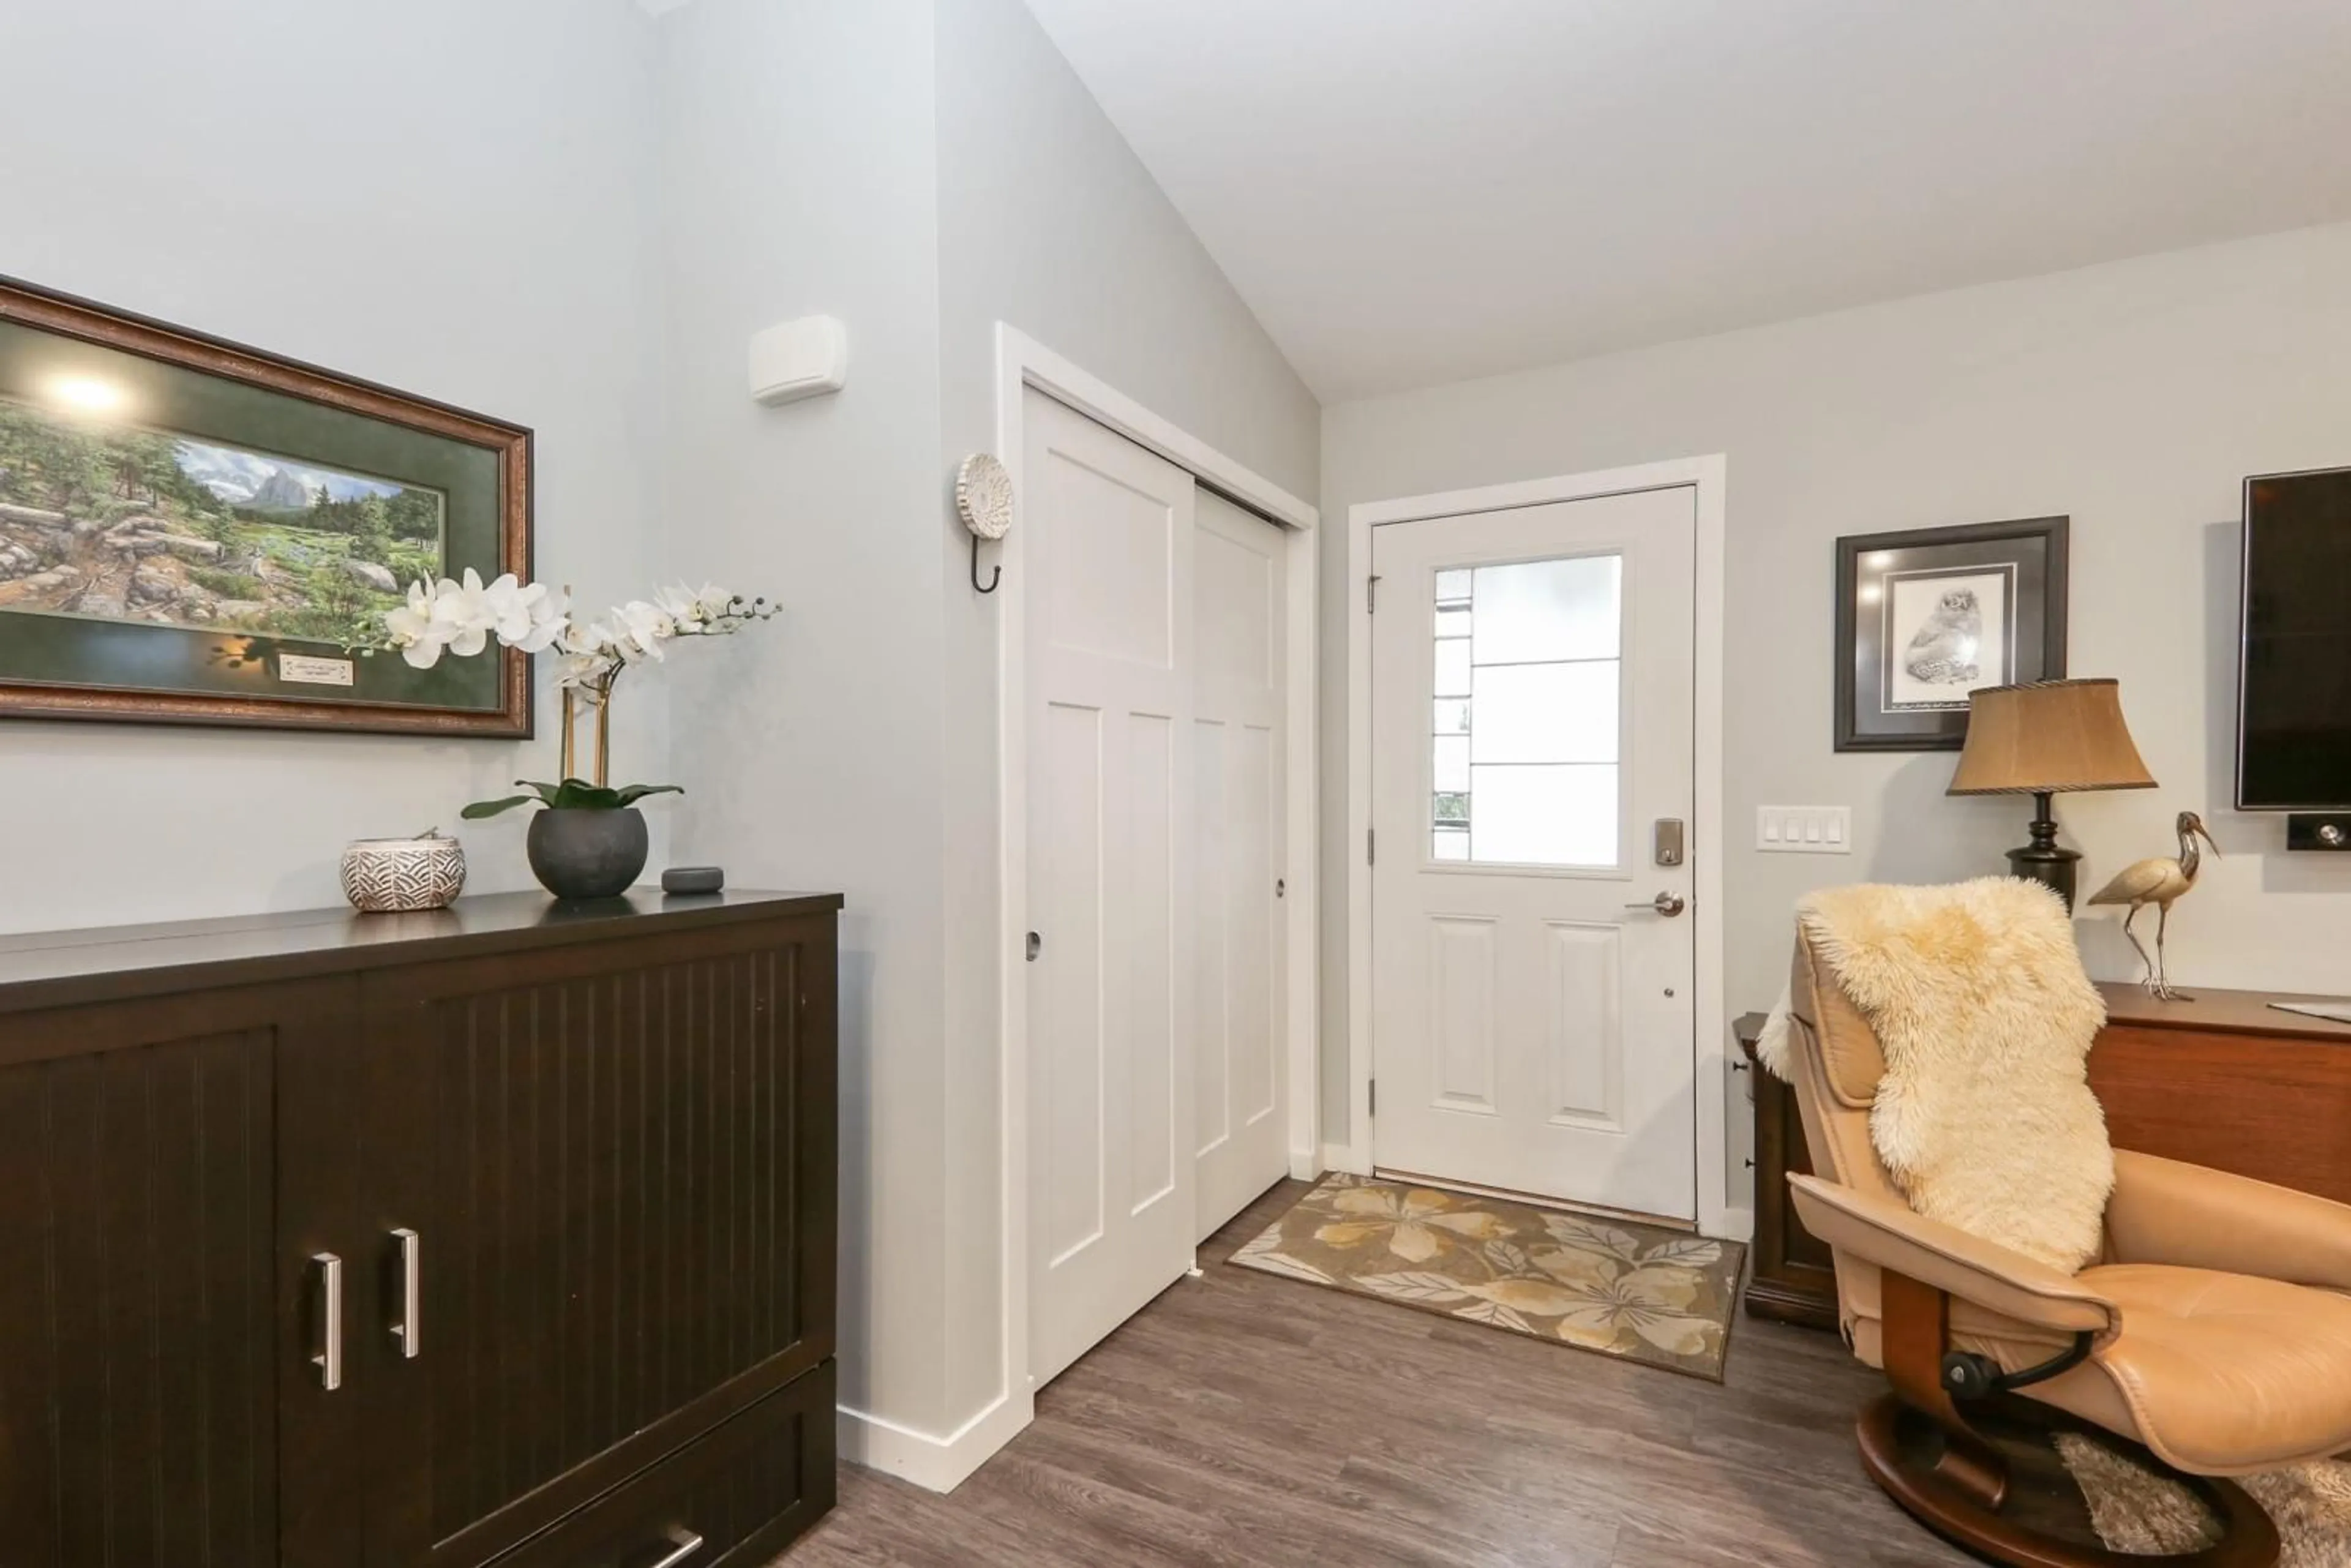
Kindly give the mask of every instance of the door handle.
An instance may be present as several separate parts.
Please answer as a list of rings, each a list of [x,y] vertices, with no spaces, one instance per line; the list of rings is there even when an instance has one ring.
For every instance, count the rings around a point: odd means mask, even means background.
[[[1628,904],[1624,907],[1629,910],[1649,911],[1667,918],[1680,915],[1687,907],[1686,899],[1670,892],[1660,892],[1650,901]]]
[[[311,1260],[319,1268],[319,1295],[321,1319],[319,1337],[320,1349],[309,1358],[319,1370],[321,1386],[328,1391],[339,1391],[342,1382],[342,1260],[332,1252],[316,1253]]]
[[[400,1307],[398,1319],[391,1325],[390,1333],[399,1343],[403,1359],[414,1359],[421,1354],[421,1238],[414,1229],[399,1227],[390,1232],[398,1247]]]

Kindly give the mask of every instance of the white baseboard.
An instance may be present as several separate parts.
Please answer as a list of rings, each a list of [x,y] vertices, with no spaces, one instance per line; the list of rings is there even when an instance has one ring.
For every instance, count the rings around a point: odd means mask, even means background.
[[[1368,1147],[1359,1148],[1353,1144],[1324,1144],[1321,1156],[1325,1169],[1368,1176],[1373,1169],[1371,1153]]]
[[[840,1458],[902,1479],[936,1492],[949,1493],[1033,1420],[1033,1396],[1025,1392],[1020,1398],[1002,1397],[943,1437],[842,1406],[836,1414]]]
[[[1723,1211],[1719,1239],[1746,1242],[1751,1241],[1754,1229],[1754,1210],[1747,1207],[1728,1207]]]

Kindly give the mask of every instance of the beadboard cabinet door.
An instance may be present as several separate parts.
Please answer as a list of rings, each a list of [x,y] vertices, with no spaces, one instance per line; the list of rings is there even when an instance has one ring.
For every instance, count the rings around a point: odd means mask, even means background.
[[[366,1145],[375,1150],[360,1204],[384,1330],[369,1337],[367,1562],[391,1568],[480,1563],[527,1541],[703,1432],[815,1369],[832,1354],[835,962],[831,920],[823,916],[423,965],[361,976]]]
[[[327,1335],[352,1320],[336,1325],[320,1256],[340,1257],[355,1195],[358,1153],[350,1143],[353,985],[340,977],[16,1014],[0,1022],[0,1543],[9,1568],[285,1563],[328,1568],[360,1563],[356,1388],[327,1386]]]

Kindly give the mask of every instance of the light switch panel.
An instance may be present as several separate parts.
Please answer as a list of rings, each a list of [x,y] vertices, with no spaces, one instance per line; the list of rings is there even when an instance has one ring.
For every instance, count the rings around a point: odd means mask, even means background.
[[[1761,806],[1758,808],[1757,848],[1764,852],[1842,854],[1851,852],[1850,807],[1805,807]]]

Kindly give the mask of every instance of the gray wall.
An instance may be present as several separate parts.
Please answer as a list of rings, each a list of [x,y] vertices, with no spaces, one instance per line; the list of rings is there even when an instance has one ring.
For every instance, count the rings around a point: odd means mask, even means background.
[[[597,598],[643,591],[649,284],[641,246],[650,181],[651,25],[629,0],[415,0],[394,8],[247,0],[232,16],[169,0],[9,5],[0,21],[0,145],[10,147],[0,216],[0,271],[536,427],[540,573]],[[458,808],[549,766],[552,740],[537,745],[21,722],[0,725],[0,789],[12,802],[0,929],[29,929],[308,907],[340,902],[334,867],[348,839],[456,828]],[[657,778],[666,752],[665,701],[654,681],[616,708],[623,775]],[[475,891],[528,886],[519,816],[463,830]]]
[[[674,666],[680,856],[723,864],[737,884],[838,889],[849,901],[841,929],[841,1403],[925,1429],[945,1420],[946,1339],[938,1307],[946,1134],[941,968],[943,559],[938,544],[937,254],[930,0],[696,0],[659,23],[664,329],[663,546],[738,589],[780,599],[786,613],[726,650],[740,658]],[[847,323],[851,370],[842,392],[770,410],[746,393],[746,339],[765,325],[820,311]]]
[[[632,678],[618,706],[622,776],[684,783],[689,793],[653,808],[654,859],[719,862],[737,883],[842,890],[842,1403],[921,1432],[949,1432],[995,1395],[1001,1373],[996,607],[964,586],[965,544],[946,502],[954,461],[994,444],[993,325],[1005,319],[1296,493],[1316,487],[1317,407],[1019,0],[703,0],[651,21],[632,0],[421,0],[395,8],[243,0],[229,14],[150,0],[13,6],[0,26],[0,139],[19,150],[0,211],[0,260],[22,276],[536,426],[539,570],[594,608],[682,576],[778,599],[779,620]],[[336,859],[348,838],[455,826],[458,806],[549,768],[552,747],[16,723],[0,727],[0,770],[22,824],[43,801],[55,827],[11,835],[0,930],[331,904]],[[745,339],[768,323],[821,310],[849,324],[852,373],[841,395],[767,410],[745,395]],[[529,886],[515,819],[465,830],[475,890]]]
[[[2132,859],[2171,852],[2173,813],[2200,810],[2226,853],[2178,910],[2173,977],[2189,985],[2351,989],[2351,859],[2285,855],[2282,819],[2231,813],[2236,542],[2241,478],[2249,473],[2351,463],[2351,226],[2332,226],[1937,296],[1325,410],[1323,603],[1345,606],[1343,515],[1356,502],[1707,454],[1728,455],[1727,1004],[1733,1012],[1770,1006],[1781,986],[1793,900],[1809,887],[1852,881],[1936,881],[2001,870],[2029,813],[2021,800],[1946,798],[1950,754],[1835,755],[1831,748],[1833,540],[1844,534],[2065,513],[2073,517],[2070,672],[2120,677],[2126,714],[2160,789],[2065,798],[2058,810],[2087,892]],[[1344,847],[1344,617],[1327,614],[1322,632],[1325,875],[1336,876]],[[1850,803],[1856,852],[1845,859],[1753,851],[1756,806]],[[1332,1138],[1344,1136],[1344,904],[1326,903],[1324,1113]],[[2076,925],[2094,976],[2134,976],[2135,961],[2105,912]]]
[[[680,857],[722,861],[737,881],[843,888],[842,1404],[923,1434],[951,1432],[997,1396],[1002,1370],[996,695],[998,603],[968,590],[967,542],[948,501],[955,463],[995,444],[994,325],[1006,319],[1199,435],[1304,494],[1317,478],[1318,408],[1019,0],[695,0],[659,24],[664,329],[662,517],[699,570],[782,598],[789,610],[722,669],[675,669]],[[743,394],[743,340],[769,322],[818,310],[848,323],[852,369],[841,395],[767,411]]]
[[[934,480],[935,547],[946,579],[945,628],[946,862],[948,1140],[950,1409],[968,1416],[997,1387],[1000,1314],[998,967],[1006,938],[998,929],[998,601],[971,591],[967,538],[946,505],[946,479],[967,453],[995,449],[994,326],[1005,320],[1230,456],[1310,500],[1316,490],[1319,407],[1020,0],[940,0],[936,17],[941,416]]]

